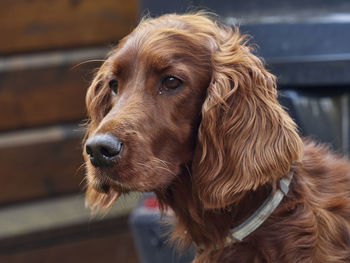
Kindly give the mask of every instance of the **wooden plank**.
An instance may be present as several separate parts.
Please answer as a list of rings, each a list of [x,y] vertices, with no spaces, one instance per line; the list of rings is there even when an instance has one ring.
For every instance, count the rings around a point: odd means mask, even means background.
[[[37,235],[40,232],[48,232],[59,229],[69,229],[69,233],[84,231],[87,226],[93,224],[94,229],[97,229],[97,225],[101,222],[101,227],[107,227],[108,220],[114,220],[115,218],[128,215],[137,204],[140,194],[133,192],[120,198],[111,208],[108,213],[101,218],[98,217],[91,221],[90,211],[85,205],[85,197],[84,193],[35,201],[17,204],[0,208],[0,254],[12,249],[10,247],[17,248],[19,243],[27,242],[23,236],[27,236],[32,241],[38,242],[45,238],[45,234]],[[50,238],[62,236],[63,232],[54,231],[54,234],[46,235],[46,238]],[[82,229],[78,228],[80,225]]]
[[[83,64],[76,66],[83,62],[101,58],[106,55],[107,49],[103,48],[94,48],[96,49],[78,50],[46,53],[38,55],[18,56],[9,57],[0,59],[0,103],[1,107],[0,116],[0,131],[5,130],[23,128],[49,124],[59,122],[76,121],[85,118],[85,94],[93,75],[93,71],[100,66],[101,62],[97,61]]]
[[[27,250],[15,253],[14,254],[0,255],[0,262],[13,263],[20,263],[24,262],[28,263],[47,262],[53,263],[72,262],[94,263],[99,262],[113,262],[138,263],[137,253],[134,246],[130,233],[123,233],[116,235],[108,235],[85,240],[74,241],[70,241],[70,237],[68,237],[65,243],[58,244],[54,246],[49,246],[31,250]]]
[[[1,2],[0,15],[0,35],[2,36],[0,46],[0,54],[6,54],[16,52],[23,52],[37,50],[43,50],[66,47],[73,47],[100,44],[105,44],[111,42],[115,42],[131,31],[136,22],[138,13],[138,0],[131,0],[127,1],[119,0],[101,0],[97,1],[93,0],[34,0],[30,1],[26,0],[4,0]]]
[[[81,151],[81,146],[82,132],[78,130],[78,126],[75,125],[71,126],[61,126],[45,128],[32,131],[24,131],[0,135],[0,165],[1,169],[0,184],[3,188],[0,192],[0,203],[7,203],[43,197],[79,191],[82,187],[81,183],[84,175],[84,170],[81,166],[83,162]]]
[[[0,262],[16,263],[23,262],[53,262],[127,262],[134,263],[138,262],[133,242],[127,222],[128,215],[132,208],[136,205],[139,195],[132,193],[115,204],[107,215],[100,219],[91,220],[88,209],[84,208],[84,195],[75,195],[23,204],[2,208],[0,215]]]

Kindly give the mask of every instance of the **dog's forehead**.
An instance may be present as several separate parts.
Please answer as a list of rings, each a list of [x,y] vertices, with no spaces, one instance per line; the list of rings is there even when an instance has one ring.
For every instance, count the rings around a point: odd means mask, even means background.
[[[125,66],[133,67],[132,64],[137,65],[141,65],[154,66],[162,68],[175,62],[189,62],[199,60],[203,60],[204,63],[211,55],[211,49],[205,39],[201,39],[191,32],[182,27],[178,27],[162,25],[163,26],[144,26],[138,27],[121,42],[118,49],[113,56],[113,60],[125,68]]]
[[[184,55],[190,51],[184,43],[182,47],[178,45],[174,46],[171,40],[166,38],[153,36],[151,35],[147,38],[140,39],[136,37],[131,37],[125,40],[121,46],[110,56],[109,61],[116,71],[123,69],[135,69],[142,65],[149,68],[162,69],[176,62],[183,61],[189,56]]]

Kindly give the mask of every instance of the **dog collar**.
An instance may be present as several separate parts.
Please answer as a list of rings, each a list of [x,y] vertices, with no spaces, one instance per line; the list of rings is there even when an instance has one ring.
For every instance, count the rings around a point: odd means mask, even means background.
[[[243,241],[244,238],[248,236],[264,223],[267,219],[274,211],[280,203],[282,201],[283,197],[287,195],[289,191],[289,188],[294,172],[290,171],[287,175],[280,180],[280,187],[273,193],[271,193],[261,206],[245,221],[236,227],[232,228],[230,231],[230,235],[227,237],[225,246],[231,245],[230,244]],[[199,245],[199,249],[204,249],[203,244]]]
[[[287,195],[289,191],[289,187],[293,176],[293,171],[290,171],[287,175],[280,180],[280,186],[275,193],[271,193],[261,206],[245,221],[236,227],[231,230],[231,235],[226,243],[229,244],[233,242],[240,242],[246,237],[256,230],[274,211],[280,203],[282,201],[283,197]]]

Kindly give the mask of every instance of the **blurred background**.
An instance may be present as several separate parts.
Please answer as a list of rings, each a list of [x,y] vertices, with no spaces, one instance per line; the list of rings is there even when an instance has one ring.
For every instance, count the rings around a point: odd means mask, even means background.
[[[303,135],[328,143],[340,154],[350,155],[350,3],[346,0],[219,0],[181,0],[168,2],[159,0],[0,0],[0,222],[0,263],[11,262],[189,262],[191,253],[180,258],[166,246],[160,225],[157,205],[151,194],[143,196],[141,202],[136,194],[123,197],[104,218],[90,220],[89,212],[84,206],[84,171],[81,153],[81,142],[84,130],[81,125],[86,117],[84,104],[85,94],[94,73],[112,46],[131,31],[143,14],[149,13],[153,16],[171,12],[183,12],[195,9],[205,9],[218,13],[224,22],[231,25],[240,25],[242,32],[250,34],[257,47],[257,55],[264,57],[268,69],[278,76],[280,99],[298,124]]]

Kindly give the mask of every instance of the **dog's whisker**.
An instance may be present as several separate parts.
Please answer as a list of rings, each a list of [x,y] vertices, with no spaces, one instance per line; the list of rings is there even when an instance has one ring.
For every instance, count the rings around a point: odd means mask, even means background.
[[[104,62],[107,60],[95,59],[91,59],[93,60],[89,60],[81,62],[75,65],[71,68],[71,70],[76,69],[78,67],[79,67],[84,64],[96,62]]]

